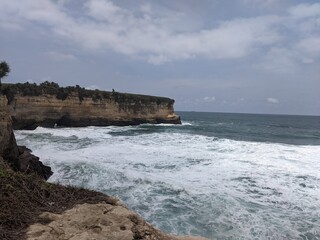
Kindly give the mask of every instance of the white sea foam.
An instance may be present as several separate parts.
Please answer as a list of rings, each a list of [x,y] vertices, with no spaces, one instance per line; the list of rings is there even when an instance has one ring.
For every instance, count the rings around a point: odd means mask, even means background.
[[[53,167],[54,174],[49,181],[88,187],[118,196],[152,223],[165,230],[180,234],[198,234],[214,238],[263,239],[269,237],[273,239],[298,238],[301,233],[297,228],[306,228],[305,233],[319,234],[312,221],[319,223],[320,209],[320,181],[319,146],[299,146],[283,144],[239,141],[175,132],[158,132],[131,134],[137,130],[142,131],[143,127],[135,126],[131,127],[97,127],[61,129],[49,129],[39,128],[34,131],[16,131],[17,138],[20,143],[28,146],[47,164]]]
[[[183,121],[182,121],[181,125],[184,126],[192,126],[193,124],[189,122]]]

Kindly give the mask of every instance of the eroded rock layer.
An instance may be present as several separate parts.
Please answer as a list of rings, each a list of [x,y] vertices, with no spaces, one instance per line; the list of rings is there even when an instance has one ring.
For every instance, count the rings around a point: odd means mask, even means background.
[[[42,179],[48,179],[52,173],[50,167],[44,166],[38,158],[31,154],[31,150],[17,145],[12,127],[12,122],[8,106],[8,102],[6,96],[0,95],[0,211],[0,239],[56,240],[61,239],[75,240],[102,239],[115,239],[132,240],[136,239],[147,240],[195,240],[204,238],[192,237],[178,237],[169,235],[153,227],[135,213],[127,209],[119,200],[103,194],[87,190],[47,183]],[[94,101],[84,100],[80,103],[71,97],[64,102],[51,96],[29,97],[18,96],[10,104],[11,110],[15,115],[15,121],[25,127],[57,123],[59,115],[66,125],[70,119],[75,123],[82,118],[89,119],[88,123],[99,117],[107,117],[106,113],[99,115],[99,108],[110,108],[108,112],[112,117],[108,118],[110,122],[117,120],[123,125],[125,121],[162,122],[179,122],[179,117],[174,114],[172,105],[165,107],[159,102],[156,107],[152,104],[143,110],[135,112],[131,107],[123,113],[116,115],[122,111],[116,103],[108,103],[100,102],[100,107],[95,110],[89,111]],[[138,120],[127,115],[132,112]],[[96,114],[91,120],[88,114]],[[27,173],[37,174],[40,178]],[[143,114],[148,117],[142,119]],[[68,210],[61,212],[62,208]],[[27,225],[31,225],[26,229]]]
[[[170,123],[177,124],[181,123],[180,117],[175,114],[173,106],[174,100],[167,98],[118,93],[117,97],[109,93],[106,98],[94,99],[87,97],[80,100],[77,94],[71,94],[64,100],[58,98],[54,95],[45,94],[38,96],[24,96],[16,94],[9,105],[15,129],[34,129],[38,126],[49,127],[59,126],[72,127],[97,126],[103,126],[116,125],[120,126],[131,125],[135,125],[143,123]]]

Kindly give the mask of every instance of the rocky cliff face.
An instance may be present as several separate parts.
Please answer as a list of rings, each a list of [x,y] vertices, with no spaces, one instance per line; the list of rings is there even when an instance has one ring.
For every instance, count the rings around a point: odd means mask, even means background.
[[[11,116],[8,110],[7,101],[7,97],[0,95],[0,158],[3,158],[14,170],[26,173],[34,173],[44,178],[44,179],[48,179],[52,175],[51,168],[43,165],[39,160],[39,158],[33,155],[30,150],[25,147],[21,146],[17,146],[16,140],[13,132]]]
[[[129,210],[115,198],[92,191],[47,183],[43,179],[47,179],[52,173],[50,167],[44,166],[36,156],[32,155],[29,149],[17,146],[12,127],[12,122],[5,96],[0,95],[0,239],[28,239],[33,240],[50,239],[54,240],[63,239],[77,240],[96,239],[117,239],[130,240],[134,239],[149,240],[200,240],[204,238],[190,237],[175,237],[162,232],[149,224],[135,213]],[[25,116],[32,124],[53,123],[57,116],[73,109],[77,114],[67,116],[71,119],[78,117],[87,119],[85,110],[89,111],[91,102],[84,101],[87,107],[80,110],[75,100],[69,99],[61,106],[61,102],[49,96],[42,96],[38,98],[21,97],[15,98],[15,107],[11,103],[11,108],[16,107],[15,112],[22,123]],[[158,114],[167,114],[171,110],[159,110]],[[35,173],[42,178],[31,176],[27,173]],[[87,113],[99,115],[99,110]],[[24,110],[22,106],[29,107]],[[27,116],[34,113],[35,115]],[[26,174],[16,173],[21,172]]]
[[[12,130],[12,123],[11,119],[10,114],[8,111],[7,102],[7,100],[5,96],[0,95],[0,156],[1,156],[7,159],[14,158],[18,156],[19,154],[18,146],[17,146],[14,134]]]
[[[38,96],[23,96],[17,93],[9,104],[10,111],[12,116],[15,129],[34,129],[38,126],[49,127],[59,126],[74,127],[119,125],[117,126],[131,125],[135,125],[143,123],[169,123],[180,124],[180,117],[175,114],[173,106],[174,100],[167,98],[117,93],[117,95],[109,94],[104,98],[94,99],[90,97],[86,97],[80,100],[77,94],[70,94],[65,100],[59,99],[53,95],[45,94]]]

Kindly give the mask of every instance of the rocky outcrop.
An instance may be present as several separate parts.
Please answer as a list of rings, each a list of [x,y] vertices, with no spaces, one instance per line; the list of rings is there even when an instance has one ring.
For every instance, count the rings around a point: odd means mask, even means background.
[[[66,239],[70,240],[105,239],[113,239],[132,240],[136,239],[147,240],[156,240],[201,239],[203,238],[181,237],[171,236],[153,227],[135,213],[129,210],[118,200],[109,196],[87,190],[61,186],[62,185],[46,183],[43,179],[48,179],[52,173],[50,167],[44,166],[39,160],[39,158],[31,154],[31,150],[25,147],[17,146],[12,127],[12,122],[7,106],[7,101],[6,97],[0,95],[0,217],[0,239],[24,239],[24,237],[30,240],[55,240]],[[43,178],[25,175],[33,172]],[[11,169],[22,172],[26,174],[19,174]],[[31,224],[26,231],[24,226]],[[62,213],[61,209],[68,209]]]
[[[38,159],[40,158],[36,156],[31,153],[32,151],[24,146],[18,146],[19,152],[19,153],[18,157],[14,159],[13,164],[13,169],[27,174],[31,174],[35,173],[46,180],[54,173],[51,171],[51,167],[45,165]]]
[[[22,239],[37,240],[55,240],[66,239],[70,240],[107,239],[132,240],[136,239],[147,240],[199,240],[204,238],[196,237],[178,237],[169,235],[153,227],[135,213],[127,209],[119,200],[103,194],[87,190],[47,183],[42,179],[48,179],[52,173],[50,167],[45,166],[40,162],[38,157],[34,156],[28,148],[17,145],[12,128],[12,122],[5,96],[0,95],[0,239]],[[97,103],[100,107],[90,111],[94,104],[94,100],[85,99],[80,103],[71,97],[64,102],[48,95],[37,97],[16,97],[10,106],[18,126],[27,127],[57,124],[64,125],[80,125],[79,121],[84,119],[89,123],[95,123],[99,125],[118,122],[120,124],[148,122],[179,122],[179,117],[174,114],[172,105],[166,107],[158,102],[156,107],[153,103],[147,104],[143,110],[137,111],[125,104],[119,109],[120,104],[105,100]],[[104,109],[111,115],[107,118],[107,113],[98,113]],[[42,178],[31,176],[27,173],[35,173]],[[15,171],[23,172],[27,174],[20,174]],[[27,230],[24,229],[31,224]],[[90,114],[94,115],[90,119]],[[125,105],[128,109],[124,110]]]
[[[27,174],[34,173],[44,178],[44,179],[48,179],[52,174],[51,168],[42,164],[38,157],[34,156],[31,152],[31,150],[25,147],[17,146],[16,140],[14,135],[12,126],[12,122],[9,111],[8,112],[7,100],[5,96],[0,95],[0,155],[15,171],[19,171]]]
[[[27,240],[56,240],[60,239],[71,240],[86,240],[90,239],[101,240],[132,240],[136,239],[147,240],[204,240],[204,238],[198,237],[178,237],[166,234],[153,227],[135,213],[118,203],[114,205],[104,203],[98,204],[86,204],[78,205],[71,209],[61,214],[54,214],[47,212],[40,215],[40,221],[44,223],[37,223],[30,226],[27,232]]]
[[[38,126],[49,127],[59,126],[72,127],[97,126],[104,126],[115,125],[119,126],[132,125],[137,125],[143,123],[170,123],[177,124],[181,123],[180,117],[175,114],[173,106],[174,100],[167,98],[139,95],[118,93],[114,94],[105,92],[97,98],[87,97],[79,98],[78,93],[73,92],[65,99],[58,99],[55,95],[45,94],[37,96],[24,96],[20,94],[15,94],[9,105],[15,129],[34,129]]]
[[[8,113],[7,101],[6,97],[0,94],[0,156],[2,156],[7,159],[16,158],[19,154],[18,146],[17,146],[14,134],[12,128],[12,123],[10,115],[9,111]]]

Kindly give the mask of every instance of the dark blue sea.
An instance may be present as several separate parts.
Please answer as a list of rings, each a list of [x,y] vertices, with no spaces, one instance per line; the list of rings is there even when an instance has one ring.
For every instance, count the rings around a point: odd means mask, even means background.
[[[53,168],[54,174],[49,181],[89,188],[119,197],[128,207],[136,211],[151,223],[164,231],[181,235],[199,235],[212,239],[320,239],[320,117],[306,116],[264,115],[188,112],[178,112],[182,119],[182,125],[150,124],[122,127],[97,127],[52,129],[38,128],[33,131],[16,131],[18,142],[31,148],[44,162]]]

